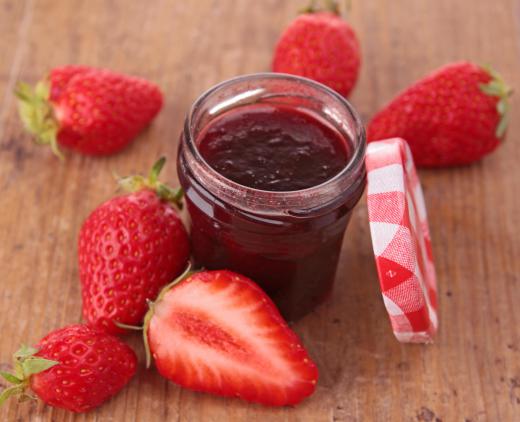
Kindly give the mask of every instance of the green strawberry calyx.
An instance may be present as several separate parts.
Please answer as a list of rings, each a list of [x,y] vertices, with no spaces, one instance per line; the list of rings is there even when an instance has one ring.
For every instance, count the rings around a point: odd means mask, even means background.
[[[300,10],[300,13],[304,14],[315,13],[325,11],[339,16],[341,14],[340,11],[339,5],[337,0],[324,0],[325,7],[323,9],[316,6],[316,0],[311,0],[308,5]],[[351,6],[350,4],[350,0],[346,0],[346,10],[350,10]]]
[[[13,373],[4,372],[0,372],[0,376],[12,385],[4,389],[0,394],[0,406],[9,398],[13,396],[18,396],[20,401],[24,401],[30,399],[36,399],[33,395],[27,392],[29,385],[30,376],[44,371],[60,363],[59,362],[35,356],[38,351],[38,349],[29,346],[23,345],[13,356]]]
[[[46,79],[37,83],[34,88],[28,84],[23,82],[19,82],[16,87],[14,92],[18,100],[18,108],[20,117],[26,129],[35,136],[35,143],[43,145],[49,145],[54,153],[62,160],[63,156],[58,146],[57,136],[59,129],[59,124],[54,114],[52,105],[49,100],[50,94],[50,84]]]
[[[181,188],[175,189],[159,181],[158,177],[166,161],[166,157],[161,157],[153,166],[147,177],[140,175],[133,175],[119,178],[117,177],[119,186],[124,190],[128,192],[135,192],[144,189],[150,189],[156,192],[159,197],[164,201],[172,203],[180,209],[182,209],[182,203],[183,191]]]
[[[136,326],[124,324],[114,320],[114,324],[123,329],[142,331],[143,335],[143,341],[145,349],[146,367],[149,368],[151,364],[151,354],[148,339],[148,329],[152,318],[155,312],[155,307],[157,303],[161,301],[169,290],[196,272],[191,270],[191,263],[188,263],[186,270],[170,283],[163,287],[156,299],[153,301],[147,300],[148,307],[149,309],[146,314],[143,321],[143,326]]]
[[[487,95],[491,96],[498,97],[498,101],[496,105],[496,109],[500,117],[500,119],[495,131],[495,136],[500,139],[504,137],[509,121],[509,110],[510,112],[509,98],[513,92],[512,88],[506,83],[500,74],[499,74],[489,66],[484,66],[483,69],[488,73],[491,78],[488,83],[483,83],[479,85],[480,90]]]

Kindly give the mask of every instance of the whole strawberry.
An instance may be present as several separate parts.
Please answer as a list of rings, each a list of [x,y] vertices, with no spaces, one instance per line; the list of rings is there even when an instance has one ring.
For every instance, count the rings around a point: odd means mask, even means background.
[[[512,92],[499,75],[493,71],[468,62],[460,62],[445,66],[419,81],[401,93],[387,105],[373,118],[368,127],[367,136],[369,141],[395,137],[400,137],[407,140],[412,151],[416,164],[420,166],[436,167],[468,164],[478,160],[498,147],[505,134],[508,122],[508,98]]]
[[[34,397],[26,391],[29,389],[48,405],[65,409],[75,412],[85,412],[98,406],[121,390],[130,380],[136,372],[137,358],[133,350],[117,338],[87,326],[78,324],[69,326],[53,331],[43,338],[35,348],[24,346],[14,354],[14,374],[0,373],[4,378],[13,385],[2,392],[0,396],[0,405],[8,398],[16,395],[26,398]]]
[[[140,324],[147,309],[147,300],[155,299],[160,289],[178,276],[186,266],[189,258],[189,242],[187,233],[172,204],[180,201],[180,192],[174,192],[156,179],[165,162],[163,157],[154,166],[148,178],[137,176],[124,178],[120,182],[123,187],[132,192],[109,200],[96,208],[83,223],[78,240],[79,269],[82,291],[84,319],[91,325],[113,334],[125,332],[116,323],[131,325]]]
[[[143,128],[147,126],[161,109],[163,101],[161,92],[157,86],[143,79],[109,71],[85,66],[67,66],[54,68],[46,79],[36,84],[34,90],[28,84],[19,83],[15,92],[19,100],[19,112],[26,129],[35,135],[37,143],[50,145],[56,154],[60,156],[59,145],[90,155],[105,155],[114,153],[120,150],[133,140]]]
[[[339,16],[339,12],[335,2],[329,1],[329,11],[316,11],[312,5],[301,15],[291,22],[282,34],[276,45],[272,65],[272,71],[291,74],[306,77],[312,79],[328,86],[344,96],[349,94],[357,81],[360,65],[360,46],[355,33],[351,26]]]
[[[185,388],[273,406],[293,405],[299,403],[315,391],[318,375],[318,371],[297,336],[288,326],[269,297],[251,280],[239,274],[223,270],[185,274],[163,289],[156,301],[150,305],[150,310],[145,318],[144,333],[148,365],[152,355],[159,372],[165,377]]]

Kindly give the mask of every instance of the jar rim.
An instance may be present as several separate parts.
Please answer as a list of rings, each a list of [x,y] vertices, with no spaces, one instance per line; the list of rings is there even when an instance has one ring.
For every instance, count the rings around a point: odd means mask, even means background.
[[[211,176],[216,184],[226,192],[235,192],[238,197],[248,194],[254,196],[263,195],[269,197],[270,206],[283,203],[285,208],[292,203],[301,202],[301,197],[315,197],[317,193],[335,185],[341,180],[359,171],[360,166],[364,165],[364,159],[366,147],[366,138],[364,126],[359,115],[348,101],[338,93],[325,85],[308,78],[282,73],[264,72],[241,75],[225,80],[213,86],[201,94],[195,101],[189,110],[184,127],[184,137],[190,154],[200,168]],[[228,87],[241,82],[248,82],[262,79],[283,80],[302,84],[318,90],[326,95],[334,98],[340,105],[346,109],[353,121],[353,152],[349,160],[339,173],[319,184],[304,189],[287,191],[273,191],[258,189],[240,184],[224,176],[212,167],[204,158],[197,147],[194,132],[194,118],[197,112],[210,96]]]

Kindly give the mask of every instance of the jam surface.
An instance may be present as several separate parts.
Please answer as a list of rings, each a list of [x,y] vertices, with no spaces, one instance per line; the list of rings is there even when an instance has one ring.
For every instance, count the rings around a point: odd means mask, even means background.
[[[295,191],[318,185],[332,178],[344,168],[349,158],[347,146],[341,134],[327,123],[302,111],[282,105],[249,105],[227,112],[220,116],[201,132],[197,141],[199,151],[211,167],[227,178],[239,184],[256,189],[270,191]]]

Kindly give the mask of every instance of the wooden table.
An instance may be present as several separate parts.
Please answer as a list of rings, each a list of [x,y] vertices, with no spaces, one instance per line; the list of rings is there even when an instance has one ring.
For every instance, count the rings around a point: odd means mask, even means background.
[[[171,158],[164,175],[173,182],[177,181],[174,161],[178,135],[187,109],[199,93],[217,82],[235,75],[269,70],[272,47],[279,33],[305,1],[208,1],[0,0],[0,281],[0,361],[7,362],[21,342],[35,342],[49,330],[81,320],[76,247],[78,228],[91,209],[114,193],[111,170],[124,174],[146,169],[162,153]],[[296,408],[272,409],[183,390],[142,366],[128,388],[93,413],[77,416],[36,403],[10,403],[0,410],[1,421],[289,421],[520,421],[520,185],[520,117],[518,95],[513,100],[513,114],[507,142],[497,152],[480,163],[463,168],[421,172],[429,214],[438,273],[440,304],[440,332],[434,345],[403,345],[394,340],[379,292],[363,200],[356,209],[344,243],[334,298],[294,327],[319,365],[321,376],[315,395]],[[365,120],[402,88],[434,68],[448,62],[465,58],[481,63],[492,63],[514,87],[520,86],[519,38],[520,2],[511,0],[436,0],[367,0],[354,2],[349,18],[359,35],[363,51],[363,66],[360,80],[351,99]],[[167,94],[165,107],[150,129],[120,155],[95,159],[69,153],[63,165],[47,150],[33,146],[18,121],[12,90],[17,79],[35,81],[54,64],[80,63],[108,67],[155,80]],[[143,350],[137,335],[128,339],[143,361]]]

